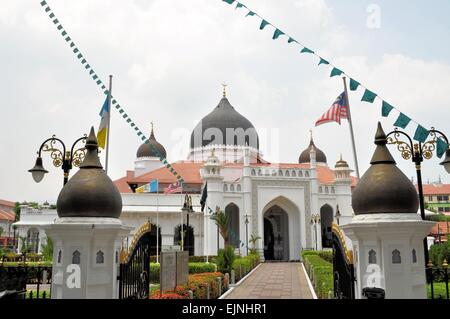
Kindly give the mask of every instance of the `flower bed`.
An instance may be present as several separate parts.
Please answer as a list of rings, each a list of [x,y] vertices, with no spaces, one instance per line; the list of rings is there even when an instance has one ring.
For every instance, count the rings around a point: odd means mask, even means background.
[[[193,274],[189,275],[188,283],[184,285],[177,286],[174,290],[167,291],[160,295],[160,291],[155,291],[150,294],[150,299],[190,299],[190,292],[192,292],[192,299],[207,299],[208,284],[210,288],[210,299],[215,299],[219,297],[222,293],[228,289],[228,283],[225,276],[221,273],[217,272],[210,272],[206,273]],[[219,287],[218,278],[219,276],[221,280],[221,287]]]

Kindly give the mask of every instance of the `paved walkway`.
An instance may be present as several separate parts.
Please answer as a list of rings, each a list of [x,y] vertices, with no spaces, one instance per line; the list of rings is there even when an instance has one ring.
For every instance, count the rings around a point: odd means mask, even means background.
[[[301,263],[285,262],[275,262],[273,263],[264,263],[239,286],[235,287],[233,291],[225,299],[312,299],[312,295],[309,289],[308,285]]]

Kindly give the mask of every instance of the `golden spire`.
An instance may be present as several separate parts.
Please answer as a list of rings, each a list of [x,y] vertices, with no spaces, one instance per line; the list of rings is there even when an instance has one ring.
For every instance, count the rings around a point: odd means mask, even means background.
[[[226,95],[226,90],[227,84],[226,83],[222,83],[223,89],[223,96],[225,99]]]

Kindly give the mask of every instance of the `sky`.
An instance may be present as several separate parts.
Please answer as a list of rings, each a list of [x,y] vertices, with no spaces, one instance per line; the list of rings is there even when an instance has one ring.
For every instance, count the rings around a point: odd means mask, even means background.
[[[272,41],[273,27],[268,26],[260,32],[258,17],[245,17],[246,9],[236,9],[220,0],[140,0],[128,1],[100,0],[92,1],[48,0],[49,5],[89,63],[106,84],[109,74],[113,74],[113,95],[140,128],[149,136],[150,122],[154,121],[156,138],[166,147],[169,163],[187,158],[190,134],[197,122],[217,105],[222,95],[222,83],[226,83],[228,99],[235,109],[250,120],[259,132],[261,147],[267,161],[295,163],[301,151],[307,147],[311,128],[317,146],[325,152],[331,167],[342,156],[354,167],[347,121],[314,127],[314,123],[330,106],[343,89],[342,79],[329,77],[330,68],[318,65],[317,57],[299,53],[300,47],[287,43],[286,36]],[[246,0],[242,2],[274,25],[323,56],[425,127],[435,127],[450,136],[450,99],[446,96],[450,82],[450,45],[447,39],[450,32],[450,4],[447,0],[423,1]],[[34,165],[37,150],[43,141],[54,134],[69,146],[93,126],[97,129],[100,121],[99,112],[105,96],[76,58],[40,5],[40,0],[16,0],[4,2],[0,11],[1,69],[0,85],[2,120],[0,128],[0,198],[15,201],[47,201],[55,203],[63,182],[62,169],[53,167],[49,154],[43,155],[44,166],[49,172],[41,183],[35,184],[27,170]],[[386,132],[391,131],[398,113],[383,119],[380,114],[381,102],[377,99],[374,104],[360,102],[363,91],[359,90],[349,95],[361,174],[367,170],[374,147],[373,141],[377,123],[381,121]],[[124,176],[127,169],[133,169],[137,149],[142,141],[114,110],[111,121],[109,175],[113,180]],[[422,164],[423,182],[442,181],[450,184],[450,178],[435,156]],[[402,159],[395,147],[389,147],[400,168],[408,177],[416,176],[413,163]],[[416,126],[411,124],[406,130],[412,136]]]

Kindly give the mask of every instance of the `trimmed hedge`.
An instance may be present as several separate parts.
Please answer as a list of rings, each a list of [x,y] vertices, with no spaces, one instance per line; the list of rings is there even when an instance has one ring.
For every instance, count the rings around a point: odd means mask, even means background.
[[[190,299],[190,292],[191,290],[193,299],[207,299],[207,288],[209,284],[210,290],[210,299],[215,299],[220,297],[221,292],[222,293],[228,289],[228,283],[225,276],[219,272],[213,272],[211,273],[202,273],[189,275],[188,284],[178,286],[173,290],[166,291],[161,294],[158,290],[153,292],[150,297],[152,299]],[[222,291],[219,290],[218,276],[221,280]]]
[[[333,268],[331,263],[324,259],[319,256],[321,254],[318,252],[314,253],[306,252],[308,253],[303,252],[302,255],[305,267],[312,282],[316,293],[319,299],[327,299],[329,295],[329,292],[333,292]]]
[[[237,282],[247,275],[248,273],[260,263],[260,256],[257,254],[249,254],[248,256],[244,257],[238,257],[234,260],[232,268],[234,270],[235,274],[235,278],[236,282]]]
[[[333,262],[333,251],[331,250],[322,250],[324,251],[319,251],[318,254],[321,258],[332,264]]]
[[[212,263],[194,262],[189,262],[189,274],[206,273],[211,273],[217,271],[217,267],[216,265]],[[153,283],[159,283],[160,271],[160,264],[158,263],[150,263],[150,282]]]

